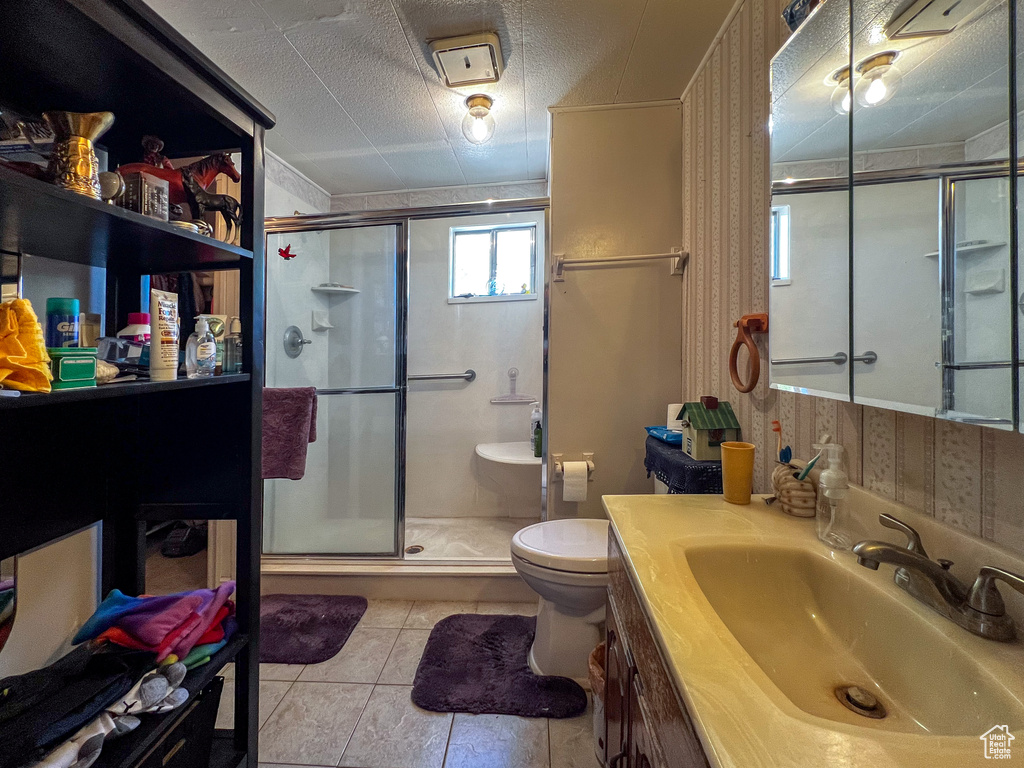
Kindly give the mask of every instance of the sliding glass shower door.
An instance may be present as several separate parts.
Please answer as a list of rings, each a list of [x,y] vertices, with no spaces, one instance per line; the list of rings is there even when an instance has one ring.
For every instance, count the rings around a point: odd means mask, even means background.
[[[266,481],[264,512],[264,552],[272,554],[399,556],[403,542],[403,456],[406,391],[405,347],[407,304],[406,235],[404,222],[312,230],[277,231],[267,227],[267,387],[315,386],[318,391],[317,440],[309,445],[305,478],[296,481],[282,479]],[[295,326],[305,339],[296,357],[285,350],[284,335]]]

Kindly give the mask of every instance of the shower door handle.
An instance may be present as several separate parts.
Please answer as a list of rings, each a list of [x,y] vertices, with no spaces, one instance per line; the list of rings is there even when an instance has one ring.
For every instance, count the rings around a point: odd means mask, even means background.
[[[411,375],[407,376],[409,381],[422,381],[445,380],[464,380],[468,382],[474,381],[476,377],[476,372],[472,369],[467,369],[464,373],[448,374],[431,374]]]

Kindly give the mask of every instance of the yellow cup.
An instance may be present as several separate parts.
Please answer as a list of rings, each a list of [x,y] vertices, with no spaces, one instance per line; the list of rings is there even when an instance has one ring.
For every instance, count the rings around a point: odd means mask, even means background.
[[[755,452],[755,447],[752,443],[740,442],[723,442],[721,446],[722,464],[723,494],[724,500],[734,504],[745,505],[750,503]]]

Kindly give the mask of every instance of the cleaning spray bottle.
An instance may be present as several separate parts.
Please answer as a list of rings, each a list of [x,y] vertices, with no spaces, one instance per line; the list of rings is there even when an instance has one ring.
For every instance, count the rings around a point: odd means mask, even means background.
[[[853,543],[849,506],[849,483],[843,460],[843,446],[832,443],[822,445],[822,459],[827,465],[819,474],[816,519],[817,537],[824,543],[835,550],[850,550]]]

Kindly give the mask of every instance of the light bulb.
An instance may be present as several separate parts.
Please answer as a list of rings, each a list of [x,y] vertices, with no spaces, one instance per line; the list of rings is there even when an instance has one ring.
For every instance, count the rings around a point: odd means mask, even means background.
[[[462,131],[468,141],[478,145],[486,142],[494,135],[495,123],[491,110],[493,103],[492,99],[485,95],[477,94],[466,98],[467,113],[462,122]]]
[[[849,79],[844,79],[837,85],[832,94],[830,100],[832,107],[836,113],[842,116],[849,114],[852,104],[852,99]]]
[[[857,67],[860,77],[854,88],[854,98],[861,107],[875,107],[883,104],[892,99],[898,89],[902,79],[902,72],[893,64],[899,54],[893,51],[888,51],[871,57],[860,63]]]

